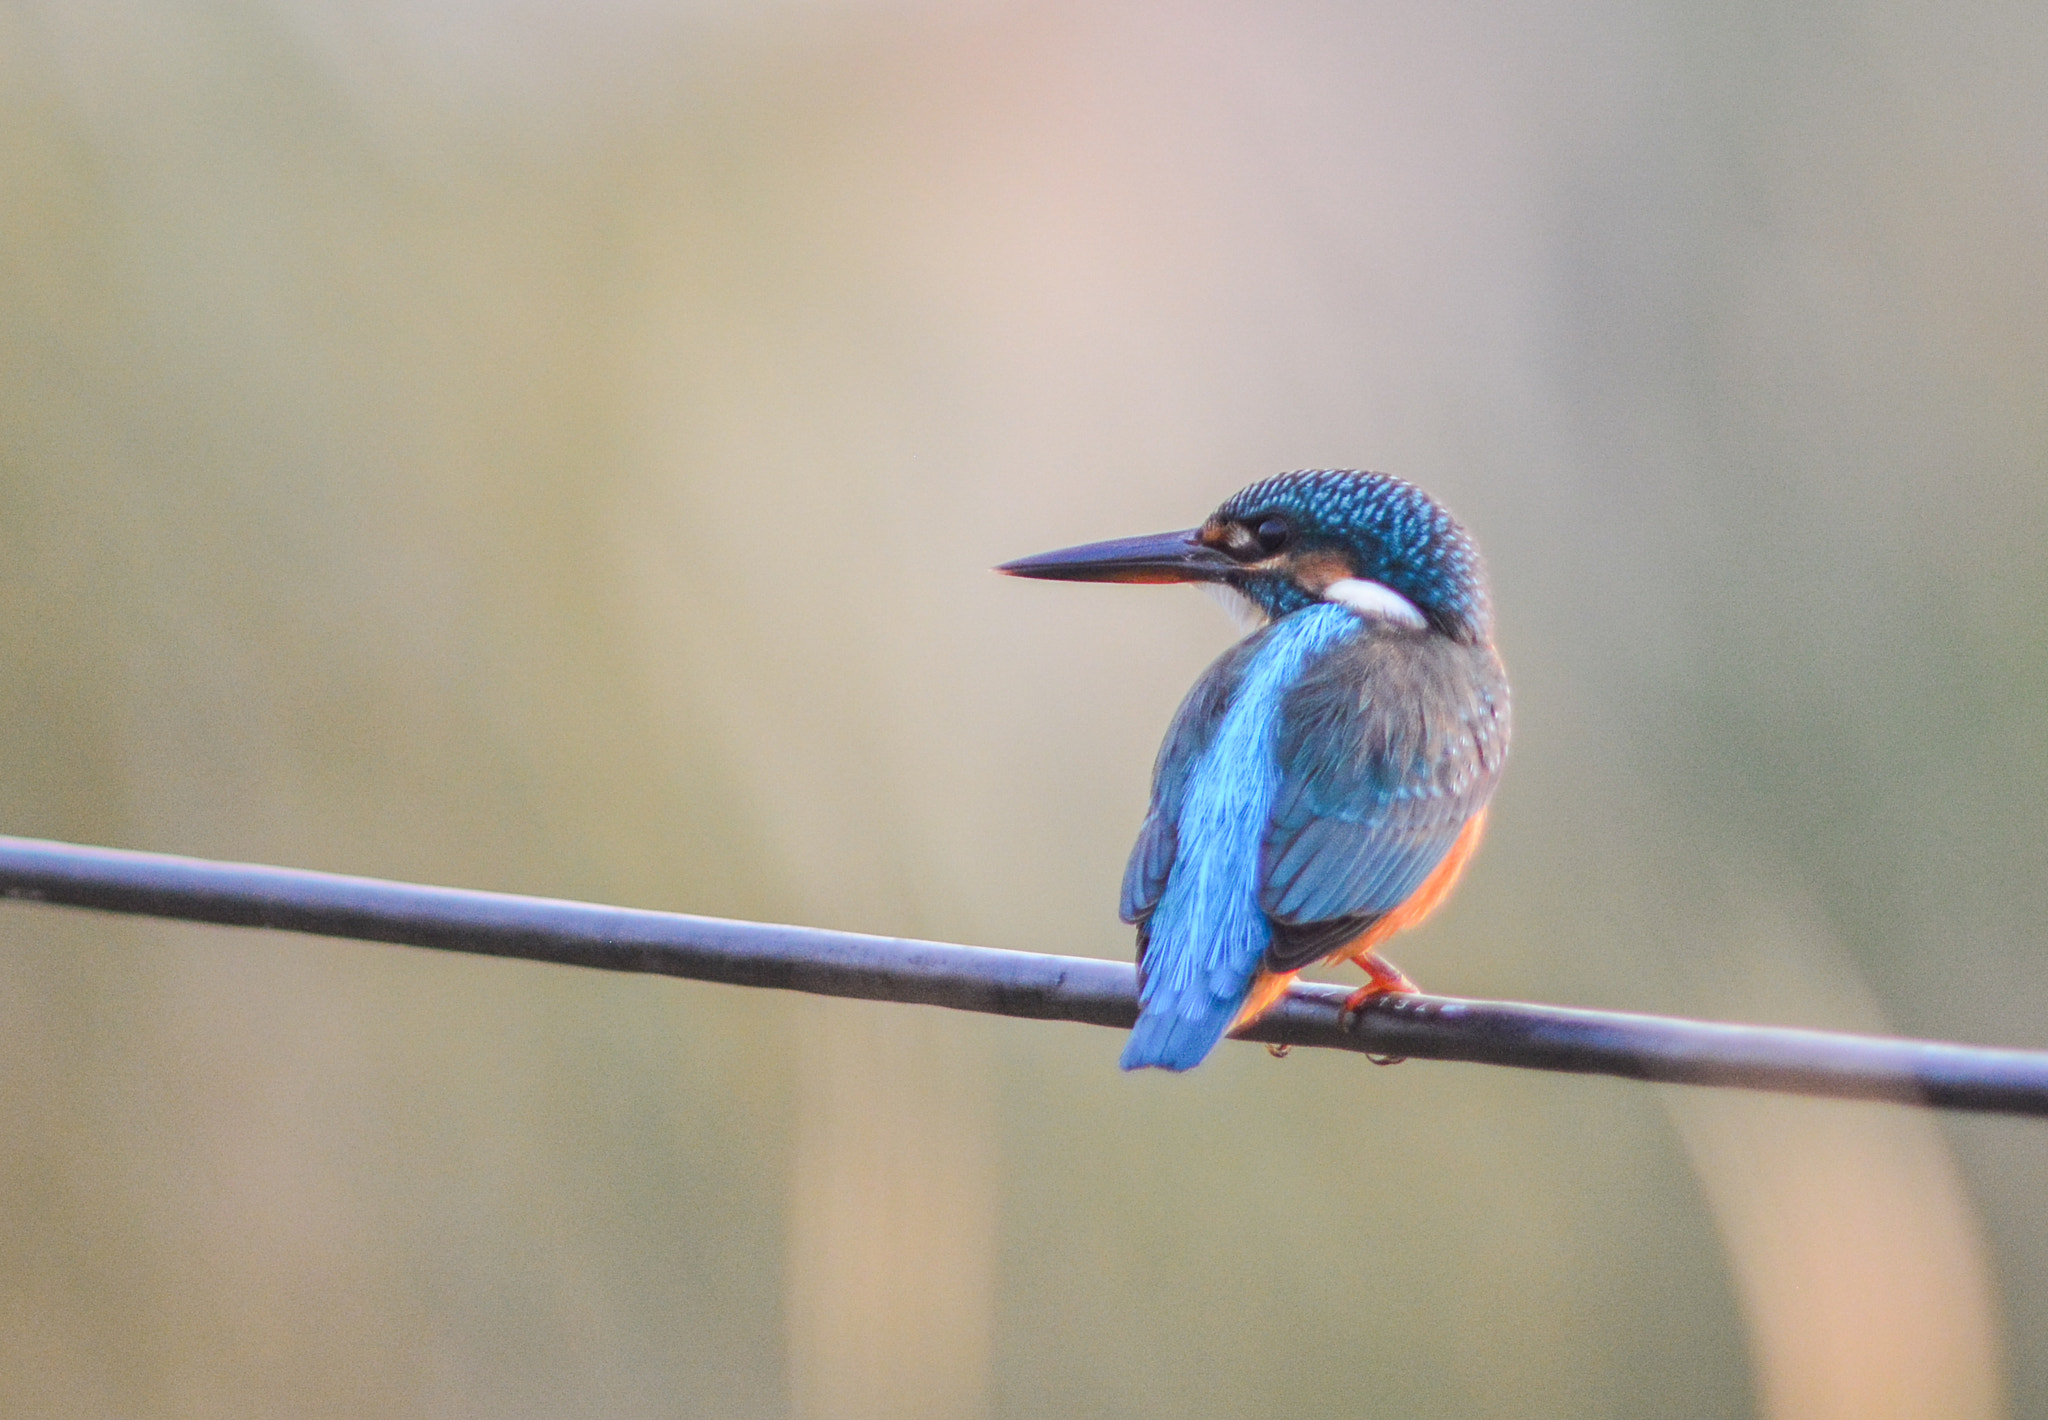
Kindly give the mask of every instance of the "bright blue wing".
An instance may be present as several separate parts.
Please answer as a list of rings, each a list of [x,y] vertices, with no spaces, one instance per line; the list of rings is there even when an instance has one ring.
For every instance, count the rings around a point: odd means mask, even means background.
[[[1166,734],[1155,763],[1151,800],[1125,872],[1120,911],[1121,920],[1140,927],[1140,954],[1142,959],[1145,924],[1164,892],[1178,846],[1178,824],[1190,776],[1206,750],[1231,703],[1244,671],[1255,653],[1260,637],[1252,636],[1235,645],[1204,670],[1182,702]]]
[[[1509,705],[1505,674],[1491,649],[1463,646],[1441,637],[1394,633],[1363,636],[1337,646],[1310,666],[1286,697],[1275,747],[1281,778],[1262,846],[1260,904],[1275,927],[1264,965],[1272,971],[1298,970],[1334,950],[1398,907],[1421,886],[1494,791],[1507,750]]]

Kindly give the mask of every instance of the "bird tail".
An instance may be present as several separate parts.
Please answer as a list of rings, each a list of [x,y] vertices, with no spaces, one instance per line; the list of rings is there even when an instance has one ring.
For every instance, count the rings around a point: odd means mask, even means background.
[[[1270,928],[1248,893],[1233,901],[1226,899],[1220,910],[1173,914],[1163,923],[1156,914],[1148,924],[1150,938],[1141,964],[1140,1015],[1119,1061],[1123,1070],[1157,1068],[1179,1072],[1200,1064],[1235,1024],[1260,975],[1259,964],[1270,939]],[[1208,925],[1190,931],[1190,918]]]
[[[1158,1067],[1181,1072],[1201,1062],[1226,1033],[1252,1025],[1286,993],[1300,973],[1261,971],[1255,977],[1248,992],[1234,1004],[1227,998],[1210,998],[1195,1010],[1175,1009],[1183,1003],[1162,1003],[1157,1007],[1144,1009],[1119,1062],[1124,1070]]]
[[[1164,1001],[1146,1007],[1133,1029],[1119,1062],[1124,1071],[1156,1067],[1180,1073],[1201,1063],[1229,1029],[1237,1013],[1237,1003],[1228,999],[1218,1000],[1204,996],[1198,1001]]]

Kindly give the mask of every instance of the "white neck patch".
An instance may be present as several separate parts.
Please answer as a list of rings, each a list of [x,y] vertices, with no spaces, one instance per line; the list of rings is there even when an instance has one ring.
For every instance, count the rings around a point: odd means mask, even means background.
[[[1324,600],[1345,606],[1368,621],[1381,621],[1419,630],[1427,628],[1427,620],[1418,607],[1403,595],[1381,583],[1359,578],[1345,578],[1332,583],[1321,593]]]

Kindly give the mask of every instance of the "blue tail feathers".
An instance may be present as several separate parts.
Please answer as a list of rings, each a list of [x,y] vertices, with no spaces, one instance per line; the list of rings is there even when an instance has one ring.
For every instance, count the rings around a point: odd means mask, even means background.
[[[1260,850],[1281,776],[1275,746],[1283,700],[1305,666],[1324,650],[1357,633],[1361,624],[1353,612],[1322,604],[1290,615],[1258,635],[1248,662],[1239,665],[1233,696],[1197,762],[1189,767],[1170,842],[1176,847],[1163,890],[1147,919],[1140,1018],[1120,1059],[1124,1070],[1156,1067],[1181,1072],[1199,1064],[1226,1034],[1252,988],[1272,935],[1259,901]],[[1150,832],[1140,840],[1139,853],[1151,853]]]
[[[1227,1032],[1238,1009],[1238,1002],[1209,1000],[1205,1011],[1198,1002],[1192,1012],[1180,1003],[1165,1003],[1158,1009],[1147,1008],[1134,1027],[1119,1062],[1124,1071],[1156,1067],[1177,1072],[1189,1070],[1202,1061]]]

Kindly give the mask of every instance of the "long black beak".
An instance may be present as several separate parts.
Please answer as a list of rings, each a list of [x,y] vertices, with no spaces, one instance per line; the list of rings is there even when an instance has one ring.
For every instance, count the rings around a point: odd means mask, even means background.
[[[1010,575],[1038,579],[1092,582],[1157,583],[1219,581],[1238,566],[1232,559],[1198,541],[1198,529],[1107,541],[1053,551],[1007,562],[994,570]]]

